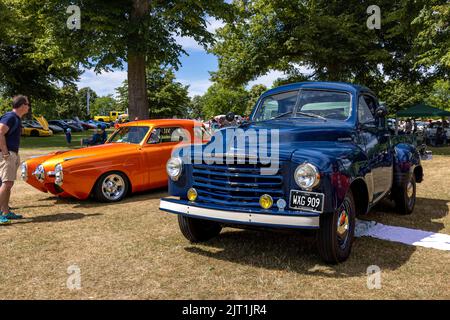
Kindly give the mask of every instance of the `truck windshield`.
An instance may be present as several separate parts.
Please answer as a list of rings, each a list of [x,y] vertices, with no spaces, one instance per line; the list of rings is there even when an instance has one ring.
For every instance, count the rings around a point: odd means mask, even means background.
[[[275,119],[305,117],[311,117],[340,120],[345,120],[349,118],[351,114],[351,97],[349,93],[323,90],[314,90],[310,89],[309,90],[292,91],[273,95],[264,98],[259,105],[258,109],[253,117],[253,121],[261,121]]]

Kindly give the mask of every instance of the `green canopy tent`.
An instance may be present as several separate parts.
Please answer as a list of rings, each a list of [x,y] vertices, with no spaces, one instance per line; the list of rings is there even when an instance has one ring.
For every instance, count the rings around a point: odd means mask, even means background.
[[[450,117],[450,112],[421,103],[422,104],[417,104],[407,109],[403,110],[397,112],[397,117],[408,117],[412,118],[425,117]]]
[[[430,106],[424,103],[413,105],[413,106],[407,109],[403,110],[397,112],[396,117],[395,129],[395,133],[398,134],[398,117],[418,118],[421,117],[440,117],[444,120],[445,117],[450,117],[450,112],[445,110]]]

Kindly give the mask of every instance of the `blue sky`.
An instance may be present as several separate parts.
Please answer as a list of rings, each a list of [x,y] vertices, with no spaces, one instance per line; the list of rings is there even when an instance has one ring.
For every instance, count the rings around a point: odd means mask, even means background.
[[[209,71],[216,71],[218,66],[217,59],[214,55],[208,53],[191,38],[183,37],[177,37],[177,42],[181,44],[185,51],[190,55],[181,55],[180,60],[182,65],[176,73],[177,80],[185,85],[189,85],[189,96],[203,95],[211,84]],[[115,88],[121,85],[122,81],[126,79],[127,75],[126,70],[117,70],[113,72],[105,72],[98,74],[90,70],[86,70],[77,84],[79,88],[90,86],[98,95],[115,94]],[[257,83],[262,83],[269,87],[272,85],[272,82],[283,75],[280,71],[272,71],[267,74],[249,83],[249,87]],[[213,19],[209,19],[208,31],[213,32],[219,27],[223,25],[221,21]]]

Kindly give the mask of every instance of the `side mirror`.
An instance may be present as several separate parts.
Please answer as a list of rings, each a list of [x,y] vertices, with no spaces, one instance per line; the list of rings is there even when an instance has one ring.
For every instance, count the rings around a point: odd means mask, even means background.
[[[228,112],[226,115],[226,120],[229,122],[233,122],[235,118],[235,114],[232,112]]]
[[[380,105],[375,111],[375,114],[377,118],[384,118],[387,114],[387,109],[384,105]]]

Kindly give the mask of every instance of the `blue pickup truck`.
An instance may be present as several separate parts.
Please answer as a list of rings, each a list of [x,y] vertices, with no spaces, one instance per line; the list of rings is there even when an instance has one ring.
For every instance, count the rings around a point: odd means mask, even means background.
[[[375,94],[368,88],[352,84],[333,82],[305,82],[286,85],[269,90],[260,97],[248,121],[236,127],[219,130],[207,144],[187,147],[179,149],[167,163],[170,197],[161,199],[160,209],[178,215],[179,226],[183,235],[192,242],[206,241],[218,235],[224,226],[243,228],[253,227],[270,228],[316,229],[318,252],[327,263],[338,263],[346,260],[349,256],[354,238],[355,218],[366,213],[383,198],[388,197],[394,200],[398,214],[412,214],[416,200],[416,184],[423,180],[423,169],[420,161],[427,156],[423,146],[417,146],[413,136],[395,136],[386,123],[387,108],[380,104]]]

